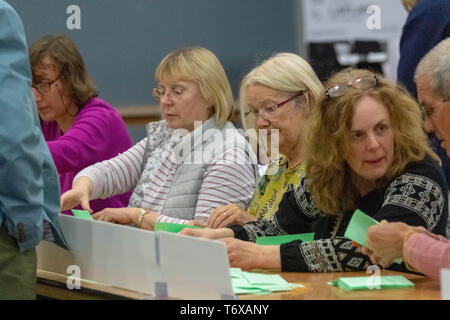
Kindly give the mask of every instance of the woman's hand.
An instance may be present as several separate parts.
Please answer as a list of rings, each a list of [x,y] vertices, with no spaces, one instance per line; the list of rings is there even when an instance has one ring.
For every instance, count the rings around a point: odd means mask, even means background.
[[[390,266],[394,261],[394,260],[403,256],[403,248],[406,236],[412,232],[415,232],[414,228],[402,222],[395,222],[389,223],[383,220],[380,224],[372,226],[368,230],[368,245],[371,249],[370,255],[371,261],[384,267]]]
[[[137,223],[136,222],[140,212],[139,208],[124,207],[126,208],[106,208],[99,212],[92,215],[92,217],[96,220],[114,223],[125,225]]]
[[[72,189],[64,193],[61,197],[61,209],[62,211],[74,208],[78,205],[81,205],[82,209],[86,210],[90,213],[93,212],[89,204],[90,195],[93,187],[93,183],[91,179],[87,177],[79,177],[74,183]]]
[[[234,237],[234,233],[230,228],[212,229],[209,228],[201,229],[185,228],[178,233],[182,234],[195,237],[196,237],[208,239],[214,239],[212,240],[219,239],[229,237]]]
[[[272,269],[281,270],[281,258],[279,248],[279,246],[265,246],[233,238],[227,238],[219,240],[226,244],[227,248],[228,256],[231,267],[238,267],[245,270],[248,270],[256,268]]]
[[[207,223],[207,227],[215,229],[225,227],[232,224],[238,224],[242,225],[248,222],[257,220],[257,218],[251,215],[246,211],[241,208],[235,204],[229,204],[224,206],[216,208],[211,214],[209,218]]]

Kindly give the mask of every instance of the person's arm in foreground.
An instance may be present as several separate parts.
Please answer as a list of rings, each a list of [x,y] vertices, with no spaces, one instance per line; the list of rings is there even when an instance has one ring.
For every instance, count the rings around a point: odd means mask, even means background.
[[[59,182],[58,175],[43,137],[40,127],[31,87],[31,74],[27,48],[22,25],[18,16],[11,8],[0,5],[0,21],[6,25],[0,28],[0,101],[1,110],[0,123],[0,225],[6,225],[10,234],[19,240],[19,247],[23,250],[33,247],[41,241],[43,234],[43,221],[54,219],[59,210]]]
[[[440,269],[445,268],[450,268],[450,242],[442,236],[434,235],[422,227],[413,227],[403,223],[388,223],[384,220],[380,224],[370,227],[368,231],[368,246],[372,248],[371,259],[373,261],[381,259],[380,264],[384,266],[391,265],[396,258],[403,258],[408,266],[435,279],[439,279]]]
[[[198,229],[186,228],[179,232],[181,234],[203,238],[210,239],[219,239],[226,244],[229,261],[231,267],[238,267],[247,270],[257,268],[281,270],[280,246],[265,246],[233,238],[234,233],[230,228],[210,229]]]

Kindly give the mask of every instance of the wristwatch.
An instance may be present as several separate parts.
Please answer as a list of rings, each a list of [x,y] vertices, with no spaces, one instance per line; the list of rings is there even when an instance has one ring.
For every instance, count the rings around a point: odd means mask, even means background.
[[[143,208],[139,208],[140,212],[140,214],[139,215],[135,226],[138,228],[141,228],[141,225],[143,221],[145,215],[151,212],[149,211],[151,210]]]

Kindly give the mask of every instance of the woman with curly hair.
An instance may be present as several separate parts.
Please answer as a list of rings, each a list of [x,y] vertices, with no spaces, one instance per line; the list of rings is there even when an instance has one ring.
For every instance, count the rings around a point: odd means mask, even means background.
[[[399,221],[414,226],[421,226],[436,234],[445,235],[448,201],[445,179],[436,157],[428,145],[426,135],[423,130],[421,112],[417,104],[406,91],[368,70],[346,69],[333,76],[325,85],[326,90],[312,111],[305,130],[305,175],[296,189],[285,194],[278,211],[270,220],[246,223],[243,227],[235,225],[228,228],[212,230],[187,230],[182,233],[214,239],[232,237],[239,239],[226,239],[231,266],[247,269],[258,268],[280,269],[284,271],[309,272],[331,272],[365,270],[371,264],[369,258],[344,235],[354,211],[358,208],[376,220]],[[314,232],[316,237],[310,242],[294,241],[277,246],[262,246],[238,240],[255,241],[256,237]],[[390,269],[407,271],[405,265],[394,264]]]

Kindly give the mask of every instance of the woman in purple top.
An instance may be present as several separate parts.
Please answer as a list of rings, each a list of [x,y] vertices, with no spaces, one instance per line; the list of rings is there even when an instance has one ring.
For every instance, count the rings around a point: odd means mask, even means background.
[[[92,81],[88,75],[82,57],[73,42],[67,37],[63,35],[57,36],[45,36],[32,44],[29,51],[32,73],[33,89],[44,135],[59,173],[62,193],[71,189],[73,179],[80,170],[97,162],[112,158],[131,147],[131,140],[125,124],[119,113],[110,105],[97,97],[97,92]],[[128,205],[130,193],[125,193],[106,199],[99,199],[91,202],[91,208],[96,212],[108,207],[123,207]]]

